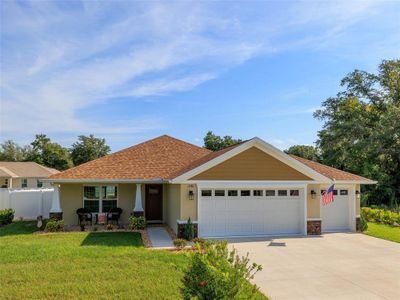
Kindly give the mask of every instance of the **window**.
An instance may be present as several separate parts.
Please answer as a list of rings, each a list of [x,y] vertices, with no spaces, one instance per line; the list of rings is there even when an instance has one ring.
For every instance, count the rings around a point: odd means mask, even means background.
[[[109,212],[113,208],[117,207],[117,186],[84,186],[84,207],[89,209],[92,213]]]
[[[263,196],[263,191],[261,190],[253,190],[253,196]]]
[[[287,190],[278,190],[278,196],[287,196]]]
[[[38,188],[42,188],[43,186],[43,181],[42,181],[38,179],[37,180],[37,186]]]
[[[299,190],[290,190],[290,196],[299,196]]]
[[[225,196],[225,190],[215,190],[215,195],[216,197]]]
[[[265,193],[266,196],[275,196],[275,190],[266,190]]]
[[[23,178],[22,180],[21,178],[21,186],[22,188],[26,188],[28,186],[28,182],[27,178]]]
[[[250,190],[241,190],[241,196],[250,196],[251,195]]]
[[[202,196],[208,196],[206,197],[212,196],[212,191],[210,190],[202,190],[201,193]]]
[[[348,195],[348,190],[340,190],[340,195]]]
[[[236,190],[228,190],[228,196],[238,196],[238,191]]]
[[[333,195],[338,195],[338,190],[334,190],[333,193]]]

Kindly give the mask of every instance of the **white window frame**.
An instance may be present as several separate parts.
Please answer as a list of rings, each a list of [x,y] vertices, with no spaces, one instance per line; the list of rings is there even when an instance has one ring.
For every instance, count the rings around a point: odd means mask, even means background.
[[[106,213],[104,212],[103,211],[103,200],[107,201],[108,200],[116,200],[117,202],[117,206],[115,207],[120,207],[118,206],[119,202],[119,185],[117,184],[91,184],[89,185],[83,185],[82,188],[82,197],[83,195],[82,207],[85,207],[85,203],[84,205],[85,200],[90,201],[92,201],[96,199],[91,199],[85,198],[84,191],[85,187],[94,187],[98,186],[100,190],[99,195],[99,200],[98,198],[99,204],[99,212],[95,212],[92,214],[97,214]],[[102,192],[102,187],[104,187],[105,186],[115,186],[117,189],[117,194],[116,199],[103,199]]]
[[[28,186],[28,178],[21,178],[21,188],[27,188]],[[25,182],[27,183],[24,183]],[[24,186],[25,185],[27,186]]]

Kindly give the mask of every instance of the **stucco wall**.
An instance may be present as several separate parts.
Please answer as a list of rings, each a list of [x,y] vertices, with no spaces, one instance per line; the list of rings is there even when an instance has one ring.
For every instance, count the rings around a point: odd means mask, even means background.
[[[308,185],[307,192],[307,218],[320,218],[320,212],[321,194],[321,190],[320,185],[314,184],[310,185]],[[316,194],[315,199],[312,199],[311,192],[312,190],[316,192]]]
[[[360,215],[360,199],[359,197],[358,199],[356,195],[356,217],[358,215]],[[360,185],[361,184],[357,184],[356,187],[356,191],[357,191],[361,192]]]
[[[129,217],[130,217],[134,207],[136,194],[136,185],[134,184],[118,184],[118,207],[119,207],[123,210],[120,221],[121,224],[127,224],[128,222]],[[144,205],[144,202],[142,198],[142,202]],[[142,193],[143,197],[144,193]]]
[[[83,206],[83,191],[82,184],[60,184],[60,202],[61,208],[63,212],[63,217],[65,225],[69,226],[78,224],[78,219],[76,213],[77,209]]]
[[[310,178],[273,157],[261,150],[255,147],[253,147],[233,157],[191,178],[195,180],[310,180]]]
[[[192,185],[183,184],[182,186],[181,184],[181,210],[180,219],[182,220],[186,220],[190,217],[192,221],[197,221],[198,216],[197,213],[197,189],[196,185],[192,184]],[[194,194],[194,198],[193,200],[189,200],[189,190],[193,190]]]
[[[170,184],[165,186],[165,188],[167,192],[166,207],[165,205],[166,213],[166,222],[176,233],[177,229],[177,220],[180,219],[181,209],[181,185],[177,184]]]

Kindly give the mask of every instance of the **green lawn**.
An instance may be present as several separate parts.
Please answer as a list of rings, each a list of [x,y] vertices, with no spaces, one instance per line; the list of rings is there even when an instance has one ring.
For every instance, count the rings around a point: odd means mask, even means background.
[[[368,222],[368,228],[366,232],[364,232],[365,234],[379,238],[400,243],[400,227],[395,227],[383,224],[371,223],[373,222]]]
[[[187,254],[178,254],[173,252],[150,250],[144,248],[139,234],[132,232],[112,232],[108,233],[86,232],[42,234],[32,234],[35,230],[35,222],[18,222],[0,228],[0,294],[2,299],[72,299],[180,299],[181,278],[189,260]],[[266,299],[260,294],[259,299]]]

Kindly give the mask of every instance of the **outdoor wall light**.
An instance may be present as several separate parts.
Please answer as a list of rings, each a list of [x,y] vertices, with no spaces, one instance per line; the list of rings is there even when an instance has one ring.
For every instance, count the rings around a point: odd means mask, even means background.
[[[361,194],[360,191],[356,190],[355,194],[356,194],[357,199],[360,199]]]
[[[313,190],[311,190],[311,195],[312,199],[315,199],[316,197],[316,192]]]
[[[188,196],[189,200],[194,200],[194,194],[193,190],[189,190]]]

